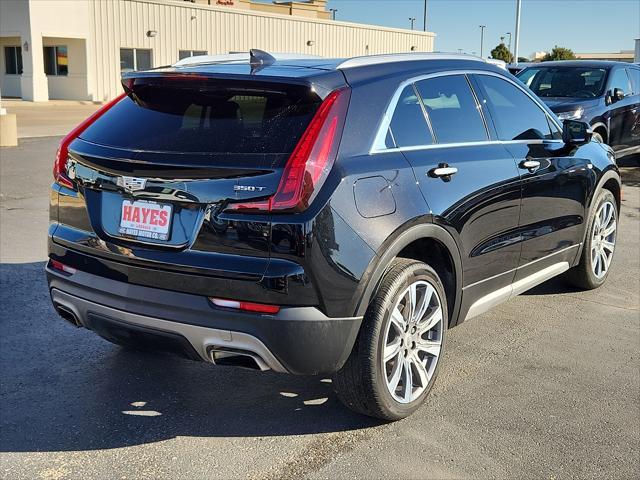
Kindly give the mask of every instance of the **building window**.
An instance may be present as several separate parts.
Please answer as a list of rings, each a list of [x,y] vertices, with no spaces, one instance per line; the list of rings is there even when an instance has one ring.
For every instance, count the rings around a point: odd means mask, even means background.
[[[67,46],[44,46],[44,67],[46,75],[55,76],[64,76],[68,75],[68,61]]]
[[[143,49],[121,48],[120,51],[120,64],[121,72],[127,72],[137,70],[147,70],[152,68],[152,58],[151,49]]]
[[[18,75],[22,74],[23,70],[22,59],[22,50],[20,46],[4,46],[5,62],[5,70],[6,74],[14,75]]]
[[[179,60],[190,57],[195,56],[207,55],[207,51],[193,50],[179,50]]]

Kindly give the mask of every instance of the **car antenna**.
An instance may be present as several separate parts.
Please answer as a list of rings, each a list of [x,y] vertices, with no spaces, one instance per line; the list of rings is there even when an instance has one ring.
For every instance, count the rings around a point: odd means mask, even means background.
[[[250,58],[251,74],[256,73],[262,69],[275,63],[276,62],[276,58],[264,51],[257,49],[250,49],[249,54],[250,54]]]

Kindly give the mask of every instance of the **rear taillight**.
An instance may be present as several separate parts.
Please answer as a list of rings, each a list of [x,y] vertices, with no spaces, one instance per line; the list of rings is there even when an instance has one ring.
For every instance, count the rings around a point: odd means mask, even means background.
[[[209,300],[215,305],[219,307],[229,308],[251,312],[269,314],[275,314],[279,312],[280,308],[279,306],[273,305],[256,303],[209,297]]]
[[[71,142],[77,138],[84,131],[114,105],[123,98],[126,94],[121,94],[103,106],[82,122],[64,137],[61,142],[57,151],[53,170],[53,174],[55,182],[61,185],[69,188],[73,188],[73,184],[66,173],[66,164],[68,157],[68,148]]]
[[[228,210],[236,212],[273,212],[277,213],[292,212],[301,212],[309,206],[317,194],[332,168],[337,155],[350,97],[350,89],[346,88],[332,91],[324,100],[305,131],[285,165],[281,179],[275,194],[269,198],[258,202],[242,202],[229,205]]]
[[[70,275],[76,273],[76,269],[56,260],[52,259],[51,258],[49,263],[51,268]]]

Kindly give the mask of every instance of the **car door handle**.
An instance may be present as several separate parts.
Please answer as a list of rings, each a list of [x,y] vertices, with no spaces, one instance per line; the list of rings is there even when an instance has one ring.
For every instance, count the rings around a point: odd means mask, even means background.
[[[540,166],[540,162],[536,160],[528,159],[523,161],[520,164],[520,168],[527,169],[532,172],[536,171]]]
[[[431,177],[437,177],[441,178],[445,180],[449,180],[452,175],[456,174],[459,170],[455,167],[452,167],[446,164],[440,164],[439,166],[429,171],[427,175]]]

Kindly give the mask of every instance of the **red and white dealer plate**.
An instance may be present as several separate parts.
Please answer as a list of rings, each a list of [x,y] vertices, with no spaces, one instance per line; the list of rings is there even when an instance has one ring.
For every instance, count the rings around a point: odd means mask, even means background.
[[[122,203],[119,233],[123,235],[140,237],[157,240],[168,240],[170,231],[172,212],[172,206],[149,201],[134,201],[125,199]]]

